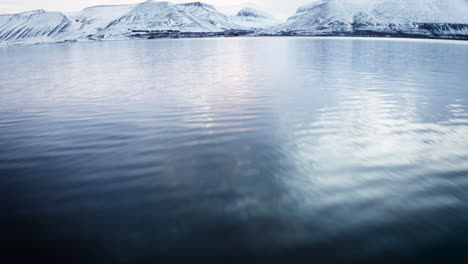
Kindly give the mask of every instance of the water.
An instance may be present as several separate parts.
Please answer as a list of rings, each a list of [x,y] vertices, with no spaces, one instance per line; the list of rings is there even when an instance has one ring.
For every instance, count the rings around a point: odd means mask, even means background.
[[[320,38],[234,38],[227,39],[165,40],[64,44],[0,49],[0,199],[1,247],[20,259],[26,256],[64,263],[156,263],[160,261],[191,263],[196,261],[246,263],[276,262],[281,263],[468,263],[468,45],[463,42]]]

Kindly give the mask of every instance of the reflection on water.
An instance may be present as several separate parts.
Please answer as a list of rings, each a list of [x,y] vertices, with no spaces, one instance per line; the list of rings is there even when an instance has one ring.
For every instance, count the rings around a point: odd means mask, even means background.
[[[468,46],[463,42],[390,41],[358,39],[284,38],[169,40],[69,44],[0,49],[0,185],[3,234],[1,245],[20,257],[26,252],[55,260],[84,262],[153,263],[160,261],[196,261],[269,262],[368,263],[424,262],[465,263],[468,259],[468,92]]]

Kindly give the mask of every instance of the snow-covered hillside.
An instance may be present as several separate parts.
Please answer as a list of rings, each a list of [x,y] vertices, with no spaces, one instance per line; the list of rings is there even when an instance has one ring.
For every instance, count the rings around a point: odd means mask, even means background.
[[[131,30],[174,30],[192,32],[205,32],[222,31],[214,25],[200,20],[181,9],[177,6],[167,2],[158,2],[150,0],[136,6],[129,12],[118,19],[112,22],[106,27],[105,32],[108,35],[125,35]]]
[[[242,8],[236,15],[230,18],[237,24],[243,26],[247,28],[256,28],[260,29],[273,27],[279,25],[281,22],[277,19],[268,13],[264,11],[258,9],[250,8]]]
[[[191,15],[199,20],[212,25],[220,29],[243,29],[243,27],[233,22],[229,17],[224,14],[220,13],[214,6],[199,2],[194,2],[190,3],[182,4],[177,5],[178,8]]]
[[[86,8],[78,14],[68,16],[71,22],[71,26],[69,32],[72,37],[80,38],[91,37],[96,37],[100,35],[110,24],[132,10],[136,5],[109,5],[107,6],[97,6]]]
[[[227,15],[210,5],[199,2],[177,4],[149,0],[140,4],[100,6],[90,7],[67,16],[58,12],[48,12],[40,10],[9,15],[0,15],[0,46],[20,44],[28,44],[70,41],[125,39],[137,37],[143,38],[176,37],[224,36],[289,34],[326,35],[387,35],[394,36],[468,39],[468,2],[464,0],[414,0],[410,1],[396,0],[317,0],[306,6],[299,8],[296,14],[282,24],[270,14],[256,8],[245,7],[233,14]]]
[[[53,42],[58,41],[67,30],[71,22],[62,14],[57,12],[47,12],[43,10],[37,10],[11,15],[0,15],[0,45],[6,45],[12,43],[20,43],[28,44],[32,43]]]
[[[296,14],[278,28],[282,30],[291,30],[341,32],[348,32],[356,30],[356,28],[369,30],[392,31],[403,31],[408,30],[412,32],[419,29],[416,24],[420,23],[427,24],[468,24],[468,3],[464,0],[415,0],[409,1],[393,0],[319,0],[306,6],[299,8]]]
[[[223,32],[227,30],[249,30],[253,28],[261,28],[275,26],[279,22],[268,14],[259,10],[247,9],[242,10],[237,16],[229,16],[219,12],[214,6],[199,2],[179,4],[149,0],[139,4],[98,6],[86,8],[82,12],[70,13],[67,18],[64,14],[53,12],[46,12],[42,10],[10,15],[0,15],[0,45],[23,44],[46,42],[90,40],[123,39],[135,36],[134,32],[154,31],[206,32]]]

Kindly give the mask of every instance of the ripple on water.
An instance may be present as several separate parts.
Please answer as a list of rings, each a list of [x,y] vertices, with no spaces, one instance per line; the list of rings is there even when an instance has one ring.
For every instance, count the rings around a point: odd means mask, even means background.
[[[6,219],[33,219],[19,229],[38,228],[48,236],[84,239],[106,258],[126,260],[153,259],[158,256],[174,259],[185,256],[202,257],[214,252],[248,258],[254,256],[291,261],[303,257],[322,257],[333,263],[376,258],[376,262],[387,261],[387,254],[394,253],[403,260],[414,253],[416,260],[431,260],[431,254],[418,253],[459,248],[468,241],[459,235],[466,232],[468,197],[468,74],[468,46],[442,42],[309,38],[240,38],[236,39],[177,40],[69,44],[13,48],[0,52],[0,142],[0,191]],[[43,241],[44,236],[31,237],[32,243]],[[15,232],[6,234],[14,242]]]

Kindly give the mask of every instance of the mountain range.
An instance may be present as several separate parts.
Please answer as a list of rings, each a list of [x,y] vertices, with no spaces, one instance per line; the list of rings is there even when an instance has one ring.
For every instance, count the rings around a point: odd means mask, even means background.
[[[342,34],[362,35],[369,34],[378,34],[417,35],[430,37],[465,38],[468,33],[468,3],[464,0],[414,0],[410,1],[394,0],[319,0],[298,9],[297,13],[277,28],[289,32],[301,32],[300,34],[314,33],[315,35]]]
[[[305,6],[298,8],[296,13],[287,20],[282,22],[263,10],[247,6],[240,9],[235,15],[222,13],[214,6],[199,2],[180,4],[150,0],[139,4],[98,6],[87,8],[78,13],[68,14],[39,10],[15,14],[0,15],[0,46],[71,41],[126,39],[134,37],[225,36],[250,35],[312,35],[389,36],[468,39],[468,3],[464,0],[415,0],[411,1],[395,0],[317,0]]]

